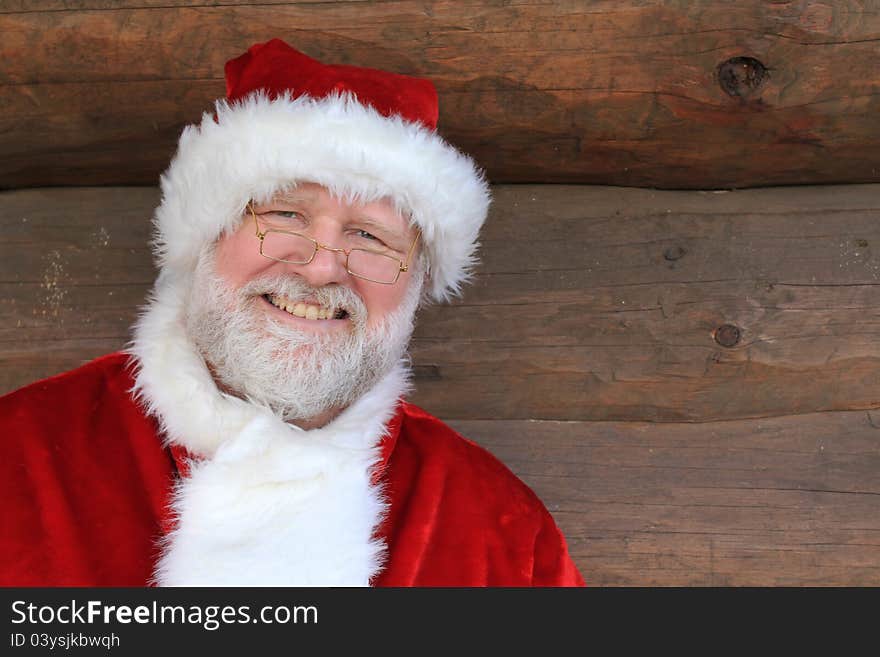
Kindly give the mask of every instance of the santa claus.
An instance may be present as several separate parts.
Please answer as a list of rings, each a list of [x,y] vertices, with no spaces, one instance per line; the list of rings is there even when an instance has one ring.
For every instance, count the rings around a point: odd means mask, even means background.
[[[430,81],[365,68],[323,65],[278,40],[257,45],[226,65],[227,95],[199,124],[184,129],[176,156],[161,181],[162,201],[155,215],[155,252],[160,272],[129,349],[15,392],[1,399],[3,528],[0,532],[0,583],[5,585],[550,586],[583,584],[554,520],[532,491],[492,456],[424,411],[404,401],[408,388],[407,349],[416,310],[424,301],[442,301],[458,293],[475,261],[476,240],[489,206],[488,186],[473,162],[436,134],[437,95]]]

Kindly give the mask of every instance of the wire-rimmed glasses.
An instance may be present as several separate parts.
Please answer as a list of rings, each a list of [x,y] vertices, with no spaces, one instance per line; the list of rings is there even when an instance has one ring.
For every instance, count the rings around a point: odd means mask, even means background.
[[[346,255],[345,269],[351,276],[380,284],[391,285],[396,283],[401,273],[408,271],[410,260],[420,236],[419,230],[408,251],[405,260],[373,250],[358,248],[346,249],[331,247],[298,232],[273,228],[261,229],[259,217],[263,215],[256,212],[250,202],[248,208],[253,216],[256,228],[256,235],[260,241],[260,254],[271,260],[298,265],[307,265],[313,261],[319,248],[336,253],[342,253]]]

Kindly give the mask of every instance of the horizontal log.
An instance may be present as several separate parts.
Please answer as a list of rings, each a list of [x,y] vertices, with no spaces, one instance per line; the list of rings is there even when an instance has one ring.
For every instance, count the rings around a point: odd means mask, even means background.
[[[574,186],[495,186],[495,202],[483,233],[482,264],[463,298],[452,305],[427,307],[421,311],[411,350],[416,374],[415,401],[447,419],[518,419],[703,421],[879,407],[880,382],[880,226],[880,185],[743,190],[734,192],[683,192]],[[155,275],[148,250],[149,221],[159,196],[153,188],[26,189],[3,193],[0,220],[0,393],[64,370],[126,343],[130,327]]]
[[[544,186],[496,188],[496,209],[483,234],[483,265],[475,285],[456,309],[430,308],[422,313],[413,350],[415,361],[426,368],[417,393],[447,417],[583,419],[706,420],[876,406],[878,399],[878,276],[877,187],[754,190],[728,193],[679,193]],[[729,325],[738,335],[736,342],[726,347],[718,331]],[[460,400],[480,399],[480,403],[463,406]]]
[[[877,447],[880,417],[864,412],[841,412],[703,424],[521,421],[453,421],[456,430],[487,447],[531,486],[552,511],[567,538],[570,551],[589,584],[611,586],[875,586],[880,584],[880,452]]]
[[[0,77],[0,187],[100,184],[154,184],[170,157],[181,126],[197,120],[223,92],[223,63],[255,42],[276,34],[323,61],[371,66],[432,78],[441,94],[441,131],[455,144],[475,156],[494,182],[579,182],[677,188],[722,188],[811,183],[880,181],[880,101],[876,43],[880,36],[880,14],[857,2],[731,3],[706,0],[690,3],[685,10],[671,3],[602,1],[588,4],[464,2],[223,3],[130,1],[126,2],[46,0],[38,3],[8,3],[0,17],[2,71]]]

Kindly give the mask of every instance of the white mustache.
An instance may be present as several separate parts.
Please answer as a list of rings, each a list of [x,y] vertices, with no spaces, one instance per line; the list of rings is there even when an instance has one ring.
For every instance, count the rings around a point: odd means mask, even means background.
[[[367,309],[362,299],[352,290],[343,286],[333,285],[318,287],[313,287],[301,278],[296,276],[277,275],[255,279],[241,288],[240,293],[243,297],[260,296],[270,294],[283,296],[295,302],[310,300],[328,308],[345,310],[355,324],[366,323]]]

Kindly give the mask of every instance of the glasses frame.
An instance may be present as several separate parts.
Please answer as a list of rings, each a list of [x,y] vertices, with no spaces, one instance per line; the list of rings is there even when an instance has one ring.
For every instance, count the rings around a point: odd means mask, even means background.
[[[258,216],[251,202],[247,206],[253,217],[256,230],[256,236],[260,241],[259,251],[261,256],[274,261],[297,265],[307,265],[313,262],[319,248],[335,253],[342,253],[346,255],[345,268],[348,274],[357,278],[384,285],[394,285],[399,279],[401,273],[408,271],[412,255],[421,235],[421,230],[417,230],[416,236],[408,250],[405,261],[384,253],[368,249],[357,248],[347,249],[338,248],[323,244],[308,236],[298,232],[270,228],[264,231],[260,228]],[[292,261],[270,256],[263,252],[264,238],[271,233],[286,234],[304,238],[313,243],[314,247],[311,257],[305,262]],[[370,278],[354,272],[349,268],[349,258],[352,251],[361,251],[387,258],[398,263],[398,270],[393,281],[382,281]]]

